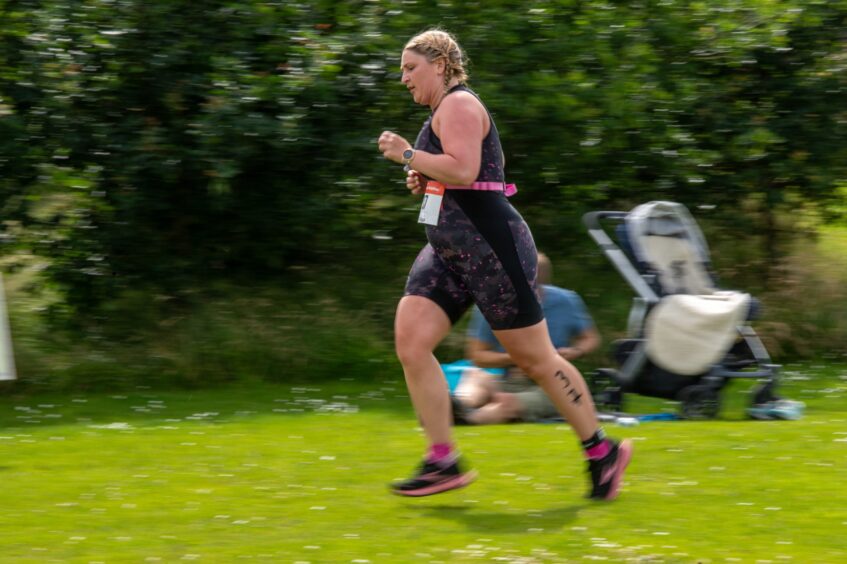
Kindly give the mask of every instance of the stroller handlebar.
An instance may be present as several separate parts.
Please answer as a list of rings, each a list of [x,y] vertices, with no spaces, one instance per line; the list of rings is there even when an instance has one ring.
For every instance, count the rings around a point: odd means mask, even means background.
[[[658,302],[659,298],[657,294],[636,270],[624,252],[609,235],[599,221],[605,219],[623,222],[629,213],[621,211],[593,211],[583,215],[583,222],[588,229],[590,235],[613,264],[642,299],[646,300],[650,305]]]
[[[623,211],[612,211],[608,210],[606,211],[595,211],[589,212],[583,215],[583,221],[588,229],[601,229],[600,220],[605,219],[612,219],[622,221],[627,217],[628,213]]]

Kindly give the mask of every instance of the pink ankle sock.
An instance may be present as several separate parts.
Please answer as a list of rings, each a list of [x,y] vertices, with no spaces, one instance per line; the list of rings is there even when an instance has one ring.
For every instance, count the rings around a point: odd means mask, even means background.
[[[428,462],[440,462],[448,458],[451,454],[453,449],[450,443],[431,444],[427,457]]]
[[[600,459],[606,456],[611,450],[611,446],[608,440],[603,440],[600,444],[585,450],[586,457],[591,460],[595,460]]]

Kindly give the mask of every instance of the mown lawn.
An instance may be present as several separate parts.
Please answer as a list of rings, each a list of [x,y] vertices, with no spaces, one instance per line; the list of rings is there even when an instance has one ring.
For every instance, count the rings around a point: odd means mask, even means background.
[[[756,422],[743,419],[744,387],[736,385],[725,392],[730,400],[720,420],[705,422],[650,422],[637,427],[606,427],[614,436],[634,438],[636,451],[621,498],[613,503],[586,502],[584,467],[575,438],[564,424],[516,425],[457,429],[457,437],[466,456],[481,473],[478,482],[464,490],[412,501],[391,495],[385,484],[410,472],[424,445],[401,382],[256,386],[197,392],[141,391],[125,394],[55,397],[2,398],[0,402],[0,562],[483,562],[564,562],[592,560],[650,562],[847,562],[847,496],[841,487],[847,479],[847,366],[804,365],[787,367],[784,394],[807,402],[807,416],[794,422]],[[669,408],[661,401],[638,399],[631,405],[647,412]]]

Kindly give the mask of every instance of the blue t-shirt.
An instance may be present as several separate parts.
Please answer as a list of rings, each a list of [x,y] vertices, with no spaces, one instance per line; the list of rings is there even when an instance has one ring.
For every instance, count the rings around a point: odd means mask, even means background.
[[[556,348],[569,346],[571,339],[595,325],[579,295],[572,291],[549,285],[543,285],[543,293],[542,310],[546,319],[552,342]],[[479,309],[474,307],[467,332],[468,336],[484,342],[492,346],[498,352],[505,351],[494,335],[489,325],[482,315]]]

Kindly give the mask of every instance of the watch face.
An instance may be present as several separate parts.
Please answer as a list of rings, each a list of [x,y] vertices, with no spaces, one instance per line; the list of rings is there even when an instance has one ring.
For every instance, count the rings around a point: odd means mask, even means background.
[[[414,153],[412,149],[408,149],[403,152],[403,158],[409,160],[407,159],[411,159]]]

